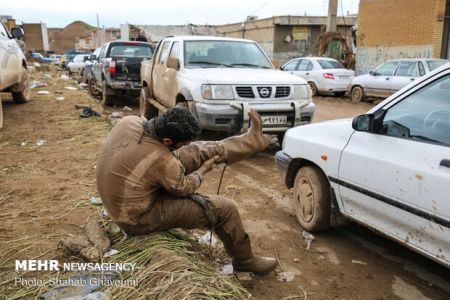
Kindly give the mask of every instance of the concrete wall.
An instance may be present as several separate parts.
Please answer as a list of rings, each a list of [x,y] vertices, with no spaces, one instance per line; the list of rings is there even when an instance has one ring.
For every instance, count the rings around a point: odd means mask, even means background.
[[[441,53],[443,29],[443,17],[445,14],[445,0],[361,0],[359,8],[358,25],[358,47],[356,53],[356,70],[357,74],[361,74],[366,73],[374,68],[388,59],[401,58],[417,58],[421,57],[428,58],[432,57],[436,58],[440,57]]]

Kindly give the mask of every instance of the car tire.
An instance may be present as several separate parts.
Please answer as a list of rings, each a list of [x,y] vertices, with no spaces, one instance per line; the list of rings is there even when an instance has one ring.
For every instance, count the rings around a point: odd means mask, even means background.
[[[364,100],[365,98],[365,94],[363,88],[360,86],[354,86],[351,91],[351,98],[353,102],[360,102]]]
[[[88,94],[93,97],[97,97],[101,95],[101,93],[97,87],[96,85],[95,78],[90,78],[88,81]]]
[[[158,116],[158,109],[148,101],[148,95],[147,88],[143,87],[140,93],[139,100],[140,116],[144,117],[148,120],[157,116]]]
[[[111,94],[110,96],[111,90],[108,86],[106,80],[103,80],[102,85],[102,100],[101,102],[102,106],[106,107],[107,106],[111,106],[114,104],[113,97]]]
[[[29,77],[29,73],[25,67],[22,67],[22,84],[24,85],[24,89],[22,91],[18,92],[12,92],[12,96],[15,103],[24,103],[29,101],[31,97],[31,89]]]
[[[308,82],[309,86],[310,85],[312,96],[318,96],[319,94],[316,84],[312,82]]]
[[[328,229],[330,227],[331,217],[330,187],[327,179],[320,169],[314,166],[303,166],[297,173],[294,184],[294,194],[296,214],[298,221],[303,228],[308,231],[314,232]]]

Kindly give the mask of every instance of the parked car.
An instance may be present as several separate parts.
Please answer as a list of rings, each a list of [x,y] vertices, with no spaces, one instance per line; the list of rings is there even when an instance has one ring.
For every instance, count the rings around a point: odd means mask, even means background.
[[[49,63],[53,62],[53,59],[49,57],[45,57],[40,53],[36,52],[32,52],[31,55],[31,57],[39,61],[40,62],[45,63]]]
[[[62,54],[61,61],[61,67],[64,69],[66,69],[68,65],[73,59],[76,55],[77,54],[64,54],[63,56]]]
[[[102,91],[102,105],[109,106],[113,104],[113,98],[115,95],[126,94],[132,96],[139,96],[141,88],[140,72],[141,62],[145,59],[151,59],[153,55],[153,48],[149,43],[143,42],[132,42],[118,41],[116,42],[108,42],[101,49],[98,60],[94,62],[92,68],[94,76],[94,80],[90,81],[91,86],[89,90],[94,89]]]
[[[282,70],[298,76],[306,80],[311,87],[312,93],[314,95],[318,95],[322,93],[332,93],[339,96],[343,96],[346,94],[348,86],[354,77],[354,71],[346,69],[340,62],[333,58],[321,57],[304,57],[302,58],[297,58],[289,61],[280,68]]]
[[[348,91],[353,101],[357,102],[362,101],[369,97],[379,97],[384,98],[389,96],[422,76],[447,63],[448,61],[441,59],[396,59],[387,61],[368,74],[357,76],[353,79],[349,87]]]
[[[150,118],[167,109],[176,106],[189,107],[198,120],[203,129],[235,133],[247,128],[249,124],[247,113],[249,109],[255,109],[261,114],[264,125],[264,132],[270,132],[278,135],[280,141],[288,128],[311,122],[315,106],[311,100],[310,89],[305,80],[275,69],[266,55],[257,43],[249,40],[203,36],[178,36],[164,38],[159,44],[153,60],[144,60],[141,69],[142,88],[140,100],[141,115]]]
[[[89,57],[85,64],[84,68],[81,74],[79,81],[79,83],[84,83],[88,84],[88,87],[90,86],[95,88],[95,85],[89,85],[89,81],[94,79],[93,71],[92,69],[93,65],[98,59],[98,57],[102,48],[98,46],[95,50]],[[91,96],[99,96],[101,92],[102,91],[95,90],[91,90],[88,88],[88,91]]]
[[[54,54],[52,55],[50,55],[50,57],[52,60],[52,61],[54,64],[59,66],[61,63],[61,59],[62,55]]]
[[[73,60],[69,63],[68,63],[67,67],[69,72],[69,74],[75,73],[79,75],[81,75],[81,74],[84,69],[85,64],[88,59],[89,59],[90,55],[88,54],[78,54],[80,55],[76,55]]]
[[[330,121],[294,128],[287,132],[282,150],[276,154],[277,166],[287,187],[293,189],[297,217],[302,227],[309,231],[327,230],[340,214],[377,231],[422,254],[450,268],[450,63],[440,68],[409,85],[382,102],[367,113],[351,119]]]
[[[11,92],[14,102],[19,103],[23,103],[29,101],[31,93],[28,70],[27,69],[25,56],[15,39],[19,39],[23,36],[23,32],[21,28],[13,28],[11,34],[7,29],[0,21],[0,92]],[[2,103],[0,98],[0,128],[3,128],[3,118]]]

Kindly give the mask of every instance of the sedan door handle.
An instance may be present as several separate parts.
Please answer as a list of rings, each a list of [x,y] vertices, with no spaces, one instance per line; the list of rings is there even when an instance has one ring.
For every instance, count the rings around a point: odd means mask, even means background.
[[[441,166],[445,167],[450,168],[450,160],[448,159],[444,159],[440,162],[440,166]]]
[[[388,78],[388,77],[384,79],[386,80],[391,80]]]
[[[414,78],[409,79],[412,81],[413,81],[416,79]]]

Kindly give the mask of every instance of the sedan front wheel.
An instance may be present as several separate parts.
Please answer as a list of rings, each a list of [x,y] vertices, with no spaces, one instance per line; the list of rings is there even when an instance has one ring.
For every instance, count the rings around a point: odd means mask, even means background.
[[[305,230],[313,232],[328,229],[330,226],[331,211],[330,190],[330,186],[328,181],[324,174],[315,166],[304,166],[297,173],[294,184],[294,194],[296,213],[297,218],[300,224]]]

